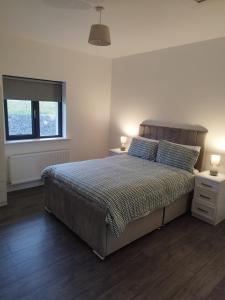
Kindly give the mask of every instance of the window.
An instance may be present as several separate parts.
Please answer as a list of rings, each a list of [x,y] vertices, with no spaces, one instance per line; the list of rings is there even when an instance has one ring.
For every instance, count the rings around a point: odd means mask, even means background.
[[[59,134],[59,109],[58,102],[49,102],[45,101],[47,102],[39,102],[39,108],[40,128],[40,135],[41,137],[54,136],[58,136]]]
[[[7,105],[8,126],[8,132],[9,136],[20,136],[22,135],[27,136],[32,135],[33,130],[32,121],[32,103],[33,102],[24,100],[25,101],[13,100],[7,100],[6,106]]]
[[[3,80],[5,116],[6,139],[11,140],[43,138],[60,137],[62,136],[62,83],[58,82],[46,81],[15,77],[3,76]]]

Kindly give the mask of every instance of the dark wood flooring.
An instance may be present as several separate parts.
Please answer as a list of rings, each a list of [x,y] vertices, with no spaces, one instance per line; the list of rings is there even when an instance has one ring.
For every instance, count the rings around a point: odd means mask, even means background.
[[[43,191],[41,187],[29,190],[9,193],[9,207],[0,208],[0,300],[39,299],[43,300],[98,299],[149,299],[153,300],[170,299],[208,299],[225,299],[225,222],[214,227],[193,218],[189,215],[182,216],[163,228],[152,233],[111,255],[103,262],[93,255],[90,248],[55,218],[49,215],[43,211]]]

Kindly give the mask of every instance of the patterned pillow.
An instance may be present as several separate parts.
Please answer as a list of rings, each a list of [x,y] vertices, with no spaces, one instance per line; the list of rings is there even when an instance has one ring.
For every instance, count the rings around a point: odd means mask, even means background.
[[[164,140],[159,142],[159,143],[156,160],[157,162],[168,165],[178,168],[186,170],[192,173],[193,173],[195,164],[196,164],[199,154],[199,152],[193,149],[188,148],[181,145],[166,141],[165,142]]]
[[[130,145],[128,152],[129,155],[134,156],[153,161],[156,159],[156,155],[158,146],[158,141],[140,137],[134,137]]]

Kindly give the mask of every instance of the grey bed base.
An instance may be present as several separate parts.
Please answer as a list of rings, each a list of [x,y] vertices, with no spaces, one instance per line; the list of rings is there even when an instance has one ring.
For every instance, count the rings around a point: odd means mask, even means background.
[[[188,210],[192,193],[185,195],[168,206],[164,208],[158,209],[146,216],[136,220],[128,224],[125,230],[118,239],[114,239],[105,221],[106,212],[104,208],[74,192],[67,190],[58,182],[47,179],[45,184],[46,190],[46,208],[51,211],[59,219],[64,223],[92,248],[95,254],[103,258],[135,240],[149,233],[179,216],[183,214]],[[140,124],[139,135],[143,137],[159,140],[167,140],[176,143],[201,147],[199,158],[195,166],[196,169],[201,170],[203,160],[205,145],[205,138],[207,133],[207,129],[201,126],[170,124],[150,120],[146,120]]]
[[[160,227],[188,211],[190,205],[191,193],[183,196],[175,201],[167,207],[158,209],[148,215],[133,221],[127,225],[125,230],[118,239],[112,237],[111,232],[106,222],[105,223],[106,210],[98,205],[94,202],[89,200],[81,195],[62,186],[58,181],[47,179],[45,183],[45,206],[47,211],[52,213],[75,233],[92,248],[94,253],[100,258],[103,259],[107,256],[128,244]]]

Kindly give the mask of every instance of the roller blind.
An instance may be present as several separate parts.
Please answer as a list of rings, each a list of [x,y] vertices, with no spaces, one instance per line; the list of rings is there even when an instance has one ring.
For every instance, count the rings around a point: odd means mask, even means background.
[[[10,99],[40,101],[53,101],[62,102],[62,82],[56,81],[51,81],[35,79],[19,77],[9,76],[3,75],[3,91],[5,99]]]

